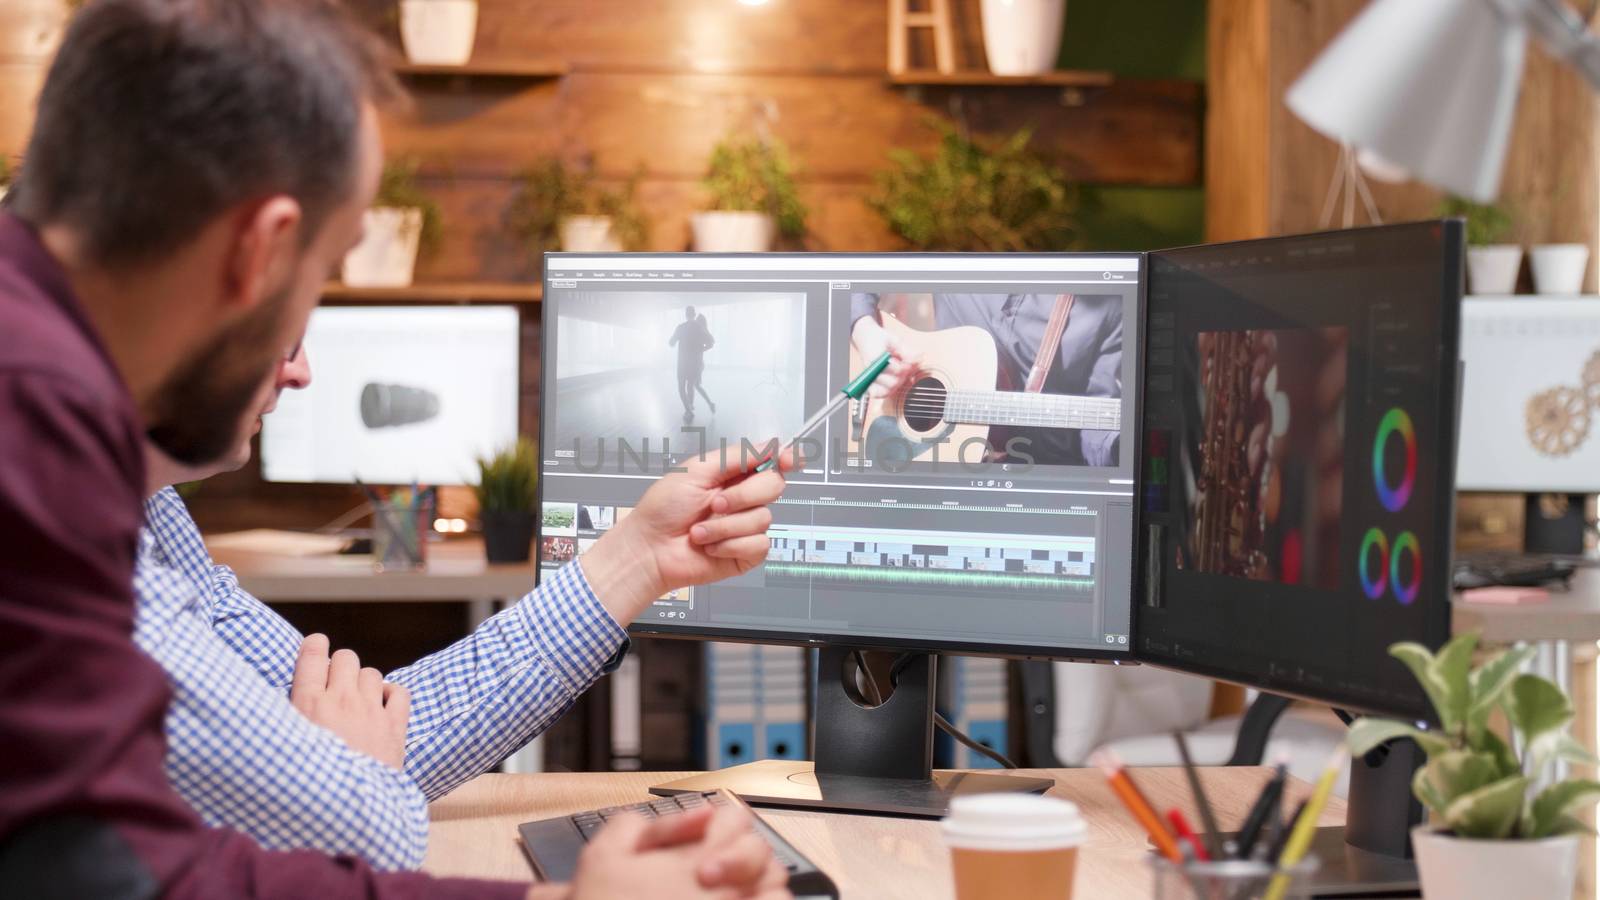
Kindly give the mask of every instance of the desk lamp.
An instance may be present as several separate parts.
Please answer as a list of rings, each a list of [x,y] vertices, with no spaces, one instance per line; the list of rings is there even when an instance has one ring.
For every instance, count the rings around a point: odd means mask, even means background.
[[[1459,195],[1487,203],[1495,198],[1508,143],[1529,33],[1535,34],[1552,54],[1577,68],[1592,85],[1600,86],[1600,42],[1564,0],[1375,0],[1341,33],[1288,90],[1286,104],[1305,122],[1334,140],[1357,147],[1364,166],[1377,175],[1398,170]]]

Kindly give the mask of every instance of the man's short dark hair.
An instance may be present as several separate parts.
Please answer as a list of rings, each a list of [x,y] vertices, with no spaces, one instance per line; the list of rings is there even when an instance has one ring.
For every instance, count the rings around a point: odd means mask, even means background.
[[[282,193],[296,198],[304,210],[303,241],[317,233],[325,216],[353,191],[363,104],[399,95],[373,40],[330,0],[91,0],[72,19],[41,91],[36,122],[11,202],[14,211],[37,226],[62,225],[75,229],[91,262],[108,267],[141,264],[170,252],[197,236],[208,223],[238,203]]]

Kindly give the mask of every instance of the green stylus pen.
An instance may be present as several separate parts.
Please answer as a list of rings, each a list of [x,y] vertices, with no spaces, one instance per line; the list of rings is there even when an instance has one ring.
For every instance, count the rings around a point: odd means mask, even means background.
[[[891,353],[886,351],[853,378],[827,403],[809,418],[786,444],[779,446],[792,446],[816,429],[833,413],[851,400],[860,399],[891,361]],[[764,472],[776,465],[779,457],[775,454],[757,466],[755,472]]]

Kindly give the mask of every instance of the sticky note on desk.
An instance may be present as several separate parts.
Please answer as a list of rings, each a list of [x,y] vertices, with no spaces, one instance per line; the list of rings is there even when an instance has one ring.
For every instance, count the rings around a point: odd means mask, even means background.
[[[1513,605],[1548,601],[1549,592],[1546,588],[1497,586],[1472,589],[1461,592],[1462,599],[1467,602],[1500,605]]]

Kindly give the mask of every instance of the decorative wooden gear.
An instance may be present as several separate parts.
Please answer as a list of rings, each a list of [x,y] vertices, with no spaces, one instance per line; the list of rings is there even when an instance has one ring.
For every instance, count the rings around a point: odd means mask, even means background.
[[[1526,409],[1526,427],[1530,444],[1539,452],[1550,457],[1563,457],[1569,455],[1586,441],[1590,428],[1589,400],[1583,391],[1568,387],[1556,387],[1534,395],[1528,402]]]

